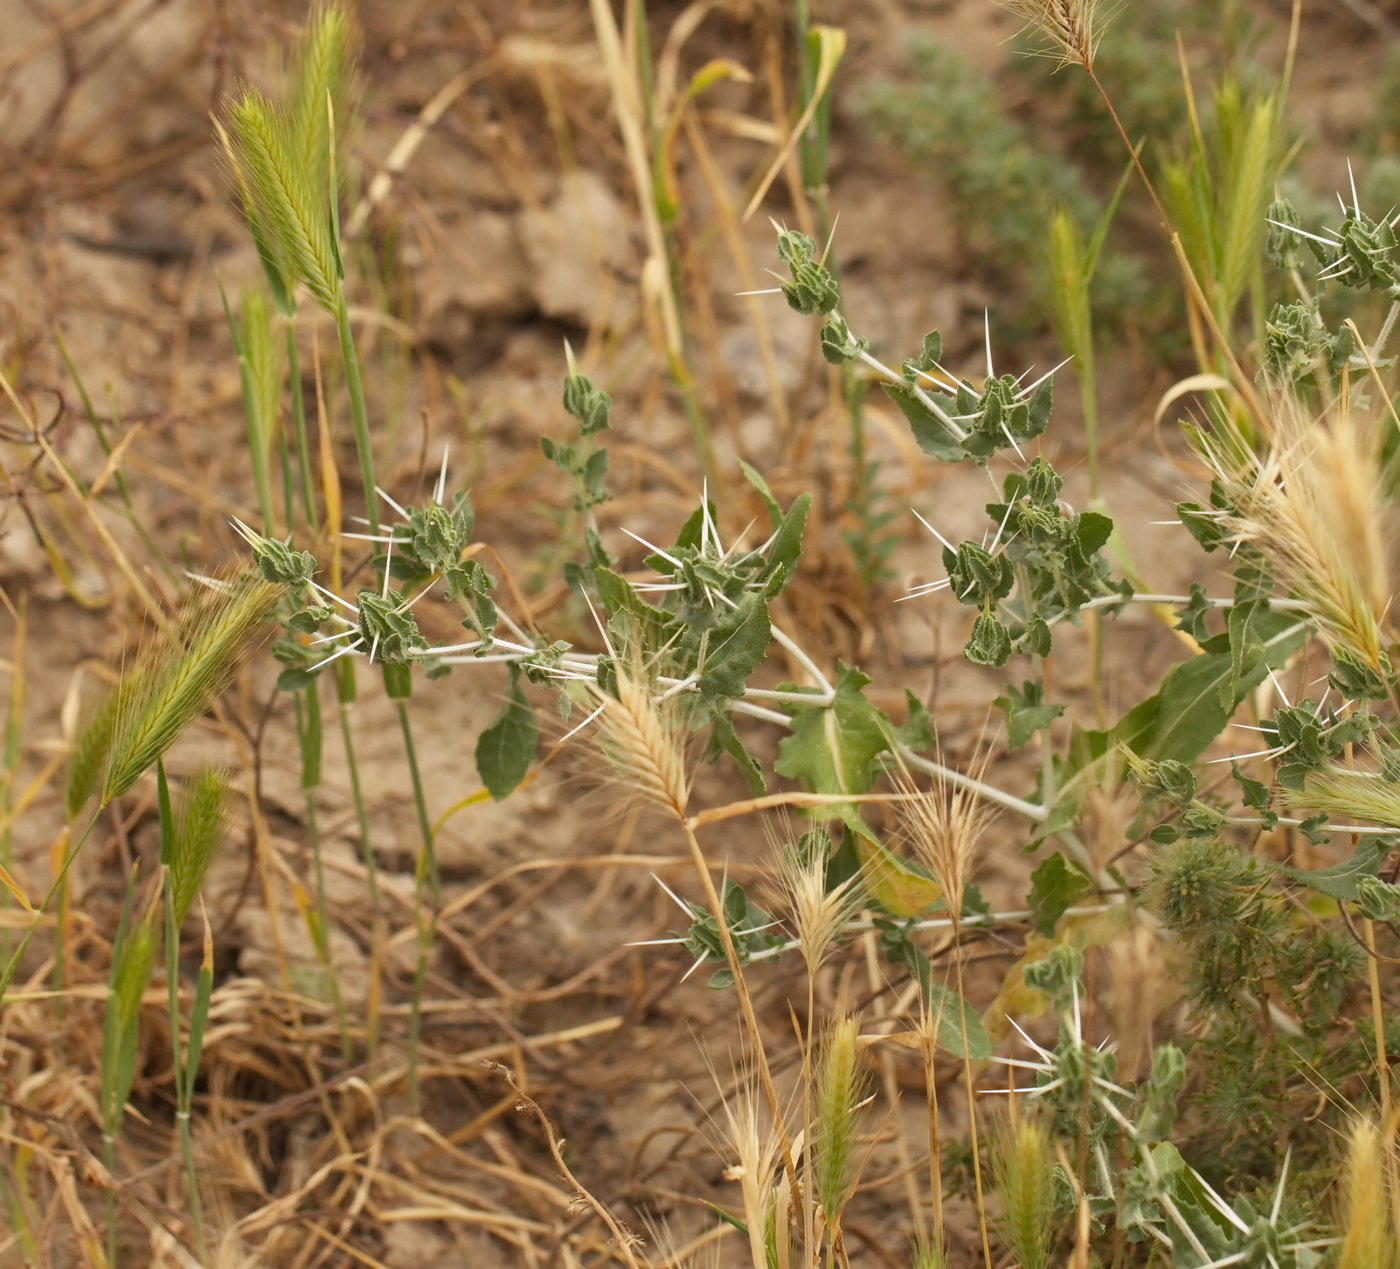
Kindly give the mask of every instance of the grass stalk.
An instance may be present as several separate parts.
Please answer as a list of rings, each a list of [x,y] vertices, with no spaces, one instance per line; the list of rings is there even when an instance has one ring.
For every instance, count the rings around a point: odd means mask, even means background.
[[[319,680],[315,680],[304,690],[295,694],[294,699],[302,772],[301,780],[308,837],[313,865],[315,916],[309,923],[315,949],[325,974],[337,1020],[342,1057],[348,1063],[353,1056],[345,1004],[331,954],[329,939],[330,926],[323,869],[322,845],[316,806],[316,793],[321,784],[322,720],[318,686]]]
[[[200,1260],[207,1264],[208,1255],[203,1222],[202,1205],[195,1166],[190,1124],[193,1072],[188,1070],[182,1049],[179,989],[179,922],[176,910],[175,887],[169,882],[178,846],[168,783],[163,762],[156,764],[161,841],[161,862],[166,871],[163,899],[165,936],[165,956],[170,1035],[180,1144],[186,1179],[187,1197]]]
[[[372,443],[359,360],[349,319],[348,309],[342,287],[338,295],[335,311],[336,324],[366,507],[365,515],[369,523],[368,532],[376,537],[379,533],[376,484]]]
[[[350,719],[350,709],[356,694],[354,667],[347,657],[336,664],[336,696],[337,716],[360,839],[372,916],[372,965],[370,997],[367,1003],[366,1034],[367,1055],[372,1061],[378,1051],[381,956],[384,931],[376,859],[362,787]]]
[[[396,705],[411,781],[420,834],[420,852],[415,868],[415,886],[414,909],[418,948],[413,985],[409,1030],[408,1061],[410,1097],[415,1109],[421,1108],[421,1091],[419,1079],[419,1055],[421,1038],[422,1000],[426,982],[429,955],[436,930],[437,917],[441,904],[441,883],[436,860],[434,836],[430,820],[408,712],[403,699],[396,699]],[[425,880],[429,890],[430,908],[426,918],[423,911],[422,892]]]

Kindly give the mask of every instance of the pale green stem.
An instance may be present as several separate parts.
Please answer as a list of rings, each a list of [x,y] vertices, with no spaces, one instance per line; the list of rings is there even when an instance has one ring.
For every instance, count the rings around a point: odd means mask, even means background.
[[[415,870],[415,924],[418,935],[418,956],[415,969],[410,1019],[408,1064],[411,1101],[415,1108],[421,1107],[418,1067],[421,1032],[421,1003],[426,984],[428,958],[435,932],[441,894],[432,827],[427,812],[425,796],[408,714],[403,700],[396,703],[409,768],[421,838],[421,850]],[[422,902],[422,888],[425,877],[429,888],[430,910],[425,919]]]
[[[180,1143],[186,1177],[191,1220],[194,1227],[199,1259],[204,1265],[209,1263],[202,1217],[202,1204],[195,1165],[190,1123],[191,1087],[193,1072],[186,1072],[181,1037],[181,1012],[179,1000],[179,930],[175,914],[173,888],[166,879],[164,898],[167,987],[172,1056],[172,1070],[175,1086]]]
[[[365,515],[369,523],[369,532],[373,537],[379,534],[376,485],[372,445],[359,361],[355,347],[343,289],[338,294],[335,314],[358,457],[366,506]]]
[[[338,695],[337,700],[339,724],[360,837],[372,915],[373,934],[376,950],[380,947],[380,937],[382,933],[382,915],[380,904],[376,857],[374,852],[349,720],[349,703]],[[366,1043],[368,1056],[372,1061],[378,1049],[378,1010],[371,1010],[367,1023]]]
[[[300,374],[299,355],[295,326],[289,317],[286,328],[287,361],[292,410],[292,430],[296,445],[301,491],[308,528],[314,533],[317,527],[316,505],[304,401]]]

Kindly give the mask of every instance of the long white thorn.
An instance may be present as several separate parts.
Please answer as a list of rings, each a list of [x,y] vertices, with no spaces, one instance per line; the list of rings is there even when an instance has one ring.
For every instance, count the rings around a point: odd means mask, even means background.
[[[443,450],[440,472],[435,489],[434,500],[440,507],[444,504],[450,446],[445,444]]]
[[[912,512],[916,517],[943,546],[956,554],[956,547],[939,533],[917,510],[911,508]]]

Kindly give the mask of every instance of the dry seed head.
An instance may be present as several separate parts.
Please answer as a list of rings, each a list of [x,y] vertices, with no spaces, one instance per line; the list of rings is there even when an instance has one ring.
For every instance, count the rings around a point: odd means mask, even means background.
[[[112,732],[110,756],[100,798],[104,806],[128,790],[228,685],[249,654],[286,588],[247,572],[219,591],[194,598],[168,633],[162,637],[117,688],[118,704]]]
[[[902,798],[898,805],[902,833],[912,845],[917,856],[928,869],[942,892],[948,911],[956,916],[961,913],[967,884],[983,836],[995,814],[982,799],[969,790],[953,786],[936,775],[932,789],[921,790],[907,772],[901,772],[893,781]],[[985,768],[988,755],[984,755],[973,774],[980,777]]]
[[[1110,1031],[1115,1038],[1119,1078],[1125,1080],[1136,1080],[1143,1074],[1153,1052],[1154,1024],[1158,1015],[1173,997],[1172,978],[1165,965],[1157,932],[1145,923],[1139,923],[1125,935],[1110,944],[1107,951],[1109,985],[1105,998],[1111,1019]]]
[[[815,850],[805,860],[794,845],[786,845],[781,848],[777,873],[778,886],[786,905],[798,945],[809,975],[814,976],[826,959],[846,925],[859,908],[862,895],[859,875],[852,876],[835,887],[828,888],[826,874],[827,859]]]
[[[1096,23],[1099,0],[998,0],[1001,6],[1023,19],[1029,27],[1038,31],[1050,42],[1046,52],[1055,57],[1063,65],[1079,65],[1087,71],[1092,71],[1099,35]]]
[[[1312,809],[1331,812],[1368,823],[1400,828],[1400,785],[1385,777],[1358,770],[1332,768],[1311,776],[1307,781],[1305,793],[1297,798],[1298,803]]]
[[[746,1226],[749,1232],[750,1248],[756,1265],[764,1265],[763,1236],[772,1207],[774,1188],[778,1181],[779,1140],[760,1108],[760,1092],[752,1079],[738,1079],[732,1091],[722,1094],[721,1103],[725,1120],[726,1135],[736,1161],[725,1173],[725,1179],[739,1181]]]
[[[814,1111],[814,1194],[829,1227],[835,1227],[854,1182],[856,1146],[861,1116],[859,1106],[863,1099],[866,1082],[858,1053],[858,1020],[851,1014],[832,1024],[824,1037],[818,1062]]]
[[[992,1154],[996,1186],[1002,1201],[1002,1231],[1023,1269],[1048,1269],[1054,1205],[1054,1161],[1048,1134],[1043,1124],[1034,1119],[1024,1119],[1004,1127]]]
[[[1394,1140],[1388,1141],[1370,1119],[1358,1118],[1353,1125],[1349,1138],[1345,1190],[1345,1209],[1341,1226],[1344,1231],[1336,1269],[1392,1269],[1396,1264],[1397,1236],[1392,1233],[1387,1208],[1386,1177],[1395,1167]]]
[[[588,685],[602,711],[598,740],[605,757],[628,787],[679,820],[684,818],[689,795],[688,782],[681,754],[675,739],[675,722],[654,699],[644,671],[639,666],[626,667],[618,661],[615,677],[615,693],[609,693],[596,684]]]
[[[1242,457],[1229,438],[1204,440],[1205,451],[1236,513],[1223,522],[1228,533],[1238,542],[1250,543],[1261,552],[1270,571],[1292,592],[1309,604],[1328,643],[1376,669],[1387,638],[1383,627],[1392,592],[1388,574],[1379,446],[1344,409],[1317,423],[1304,417],[1296,399],[1284,398],[1280,403],[1269,453],[1260,461]]]

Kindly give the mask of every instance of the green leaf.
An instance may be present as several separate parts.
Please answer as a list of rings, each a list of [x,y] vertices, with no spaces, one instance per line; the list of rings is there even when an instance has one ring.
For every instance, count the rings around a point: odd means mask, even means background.
[[[726,713],[716,712],[711,722],[705,757],[706,762],[713,763],[722,754],[726,754],[733,759],[745,778],[751,797],[761,797],[766,791],[763,767],[748,751],[738,736],[730,718]]]
[[[1229,677],[1218,688],[1223,709],[1231,712],[1243,695],[1239,690],[1240,679],[1261,664],[1264,654],[1262,642],[1254,632],[1254,621],[1260,610],[1256,602],[1236,603],[1227,613],[1227,631],[1231,661]]]
[[[801,553],[801,544],[807,516],[813,499],[811,493],[802,493],[791,505],[774,532],[766,557],[767,563],[758,580],[766,583],[782,570],[786,579],[792,575],[793,567]],[[770,598],[778,592],[771,591]]]
[[[933,747],[936,742],[929,712],[923,703],[910,689],[906,688],[907,717],[905,724],[896,732],[899,743],[916,752],[921,752]]]
[[[1062,853],[1057,851],[1048,856],[1033,872],[1029,903],[1034,914],[1035,928],[1042,936],[1052,936],[1059,918],[1078,900],[1092,889],[1092,881],[1081,869],[1067,860]]]
[[[885,382],[881,387],[904,414],[910,426],[917,444],[922,451],[944,461],[957,462],[966,456],[961,443],[947,420],[951,410],[942,406],[939,397],[951,407],[951,400],[937,393],[925,394],[943,409],[943,418],[935,414],[911,388]]]
[[[476,749],[476,765],[483,783],[493,799],[499,801],[515,789],[527,774],[535,753],[538,737],[538,724],[519,681],[519,670],[512,664],[510,668],[510,684],[504,705],[494,720],[481,734]]]
[[[861,794],[869,791],[873,782],[872,765],[876,757],[888,748],[888,719],[862,695],[862,688],[871,681],[859,669],[838,665],[832,704],[797,707],[790,734],[782,739],[774,769],[778,775],[802,780],[811,791],[827,794]],[[814,808],[814,813],[825,819],[840,815],[839,807]]]
[[[1229,681],[1232,673],[1232,656],[1224,653],[1204,653],[1170,668],[1159,691],[1128,712],[1108,734],[1108,739],[1119,741],[1145,759],[1173,759],[1187,763],[1194,761],[1224,728],[1240,699],[1263,679],[1269,667],[1282,664],[1301,643],[1305,632],[1288,615],[1269,611],[1256,614],[1255,631],[1261,638],[1264,655],[1258,663],[1235,679],[1236,696],[1227,710],[1220,696],[1221,684]]]
[[[973,1061],[985,1061],[992,1057],[992,1043],[975,1009],[954,990],[935,979],[930,979],[927,985],[928,1011],[935,1018],[937,1039],[941,1048],[958,1058]]]
[[[702,667],[696,688],[705,699],[742,696],[748,676],[765,657],[771,634],[767,603],[772,584],[763,590],[748,592],[735,609],[725,612],[708,633]],[[783,574],[778,572],[772,581],[780,588]]]
[[[1241,788],[1241,797],[1245,805],[1256,811],[1263,820],[1263,829],[1271,829],[1277,824],[1278,816],[1270,807],[1270,791],[1265,784],[1246,775],[1237,762],[1232,762],[1232,775]]]
[[[1101,550],[1108,542],[1113,532],[1113,521],[1109,516],[1093,511],[1086,511],[1079,514],[1076,519],[1076,539],[1081,549],[1087,556]]]
[[[934,329],[923,337],[920,354],[916,358],[906,359],[902,368],[905,378],[912,383],[916,382],[921,372],[926,372],[936,368],[943,358],[943,344],[940,332]]]
[[[1316,870],[1300,870],[1274,864],[1277,871],[1336,900],[1356,900],[1359,892],[1359,884],[1362,878],[1375,876],[1380,861],[1389,851],[1394,840],[1371,834],[1361,836],[1353,853],[1347,860],[1327,868]]]
[[[1021,691],[1010,685],[1005,688],[1005,694],[995,699],[993,704],[1005,713],[1008,730],[1008,747],[1014,749],[1024,746],[1034,733],[1046,727],[1063,712],[1063,704],[1045,704],[1043,700],[1043,685],[1034,681],[1024,681]]]
[[[740,457],[737,461],[745,478],[759,494],[764,503],[769,519],[771,529],[776,529],[783,518],[782,511],[767,482],[760,472]]]

